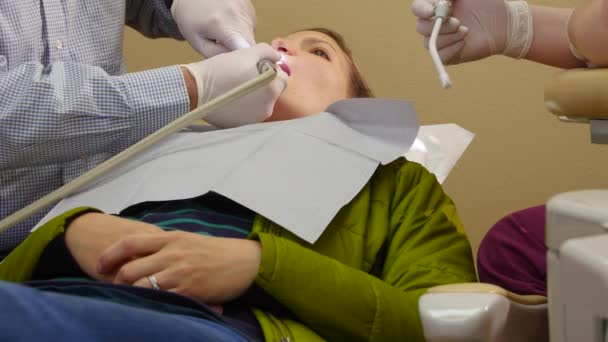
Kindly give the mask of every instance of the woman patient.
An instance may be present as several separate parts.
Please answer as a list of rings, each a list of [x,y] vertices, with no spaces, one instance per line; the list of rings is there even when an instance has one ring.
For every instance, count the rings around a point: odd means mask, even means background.
[[[353,200],[342,208],[315,244],[308,244],[280,226],[226,198],[210,193],[193,199],[164,202],[147,202],[130,207],[117,216],[103,214],[89,208],[74,209],[42,226],[8,257],[0,267],[2,280],[27,281],[26,286],[0,282],[0,299],[3,305],[0,336],[25,339],[81,339],[203,341],[359,341],[424,340],[418,310],[418,299],[428,288],[438,284],[476,281],[470,247],[452,201],[443,191],[436,178],[421,166],[401,158],[378,169],[366,185]],[[291,75],[288,87],[279,99],[269,120],[286,120],[321,112],[330,104],[343,98],[372,96],[341,37],[332,31],[315,28],[273,40],[272,46],[287,55]]]

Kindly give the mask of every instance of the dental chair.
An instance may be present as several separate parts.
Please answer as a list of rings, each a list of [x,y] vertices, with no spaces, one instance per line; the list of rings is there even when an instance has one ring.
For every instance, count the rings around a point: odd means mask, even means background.
[[[545,104],[546,108],[564,122],[579,123],[586,123],[590,125],[591,143],[608,144],[608,69],[575,69],[558,72],[545,86]]]
[[[552,342],[583,342],[608,341],[608,229],[608,189],[564,193],[553,197],[547,204],[547,245],[549,250],[547,258],[548,274],[549,316],[550,337]],[[608,144],[608,69],[583,69],[559,72],[547,84],[545,90],[545,106],[564,122],[589,123],[592,143]]]
[[[547,203],[548,291],[549,301],[543,296],[519,296],[492,284],[455,284],[431,288],[420,298],[419,307],[426,340],[430,342],[491,342],[543,342],[591,342],[608,341],[608,189],[570,192],[556,195]],[[608,144],[608,69],[577,69],[558,72],[545,86],[545,107],[564,122],[590,124],[591,143]]]
[[[515,294],[494,285],[479,283],[455,284],[438,286],[430,289],[419,299],[419,309],[427,342],[521,342],[530,341],[539,342],[548,341],[547,316],[547,301],[545,297],[533,295],[523,296]]]

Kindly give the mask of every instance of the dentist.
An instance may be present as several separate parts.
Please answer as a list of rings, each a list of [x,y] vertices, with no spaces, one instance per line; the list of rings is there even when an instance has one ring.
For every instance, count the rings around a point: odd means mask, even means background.
[[[184,114],[218,95],[258,75],[256,64],[261,58],[279,62],[280,54],[266,44],[254,45],[255,10],[249,0],[111,0],[89,1],[67,0],[0,1],[0,88],[3,94],[0,100],[0,219],[5,217],[73,179]],[[191,46],[209,59],[187,65],[177,65],[127,74],[123,57],[123,33],[125,23],[148,37],[168,37],[187,40]],[[221,110],[235,114],[231,117],[215,117],[218,125],[226,127],[260,121],[270,115],[275,102],[286,86],[286,74],[279,71],[279,77],[268,85]],[[0,236],[0,257],[25,238],[31,228],[46,212],[41,212]],[[238,116],[243,113],[250,115],[245,118]]]

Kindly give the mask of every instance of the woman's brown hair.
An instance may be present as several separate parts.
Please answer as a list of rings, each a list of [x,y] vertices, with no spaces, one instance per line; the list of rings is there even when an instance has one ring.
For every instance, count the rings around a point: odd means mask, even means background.
[[[345,40],[342,35],[332,30],[324,28],[311,28],[301,31],[310,31],[322,33],[328,36],[334,40],[347,56],[351,67],[350,80],[351,85],[350,94],[351,97],[360,97],[367,98],[374,97],[373,91],[372,91],[353,59],[352,52],[347,45]]]

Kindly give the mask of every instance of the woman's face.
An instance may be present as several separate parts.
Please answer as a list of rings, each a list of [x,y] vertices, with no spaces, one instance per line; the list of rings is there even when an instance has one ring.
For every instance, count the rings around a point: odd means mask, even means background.
[[[291,74],[287,88],[279,98],[275,105],[273,113],[266,121],[273,121],[286,120],[314,114],[324,111],[329,105],[338,100],[349,98],[351,65],[348,57],[331,37],[319,32],[311,31],[302,31],[290,35],[284,38],[277,38],[272,41],[272,47],[286,55],[287,61]]]

